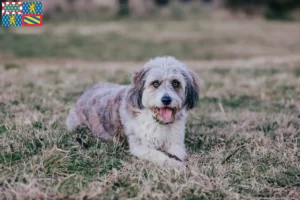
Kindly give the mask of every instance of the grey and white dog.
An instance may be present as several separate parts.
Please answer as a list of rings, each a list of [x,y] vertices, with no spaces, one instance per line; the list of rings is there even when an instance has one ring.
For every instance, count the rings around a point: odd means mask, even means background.
[[[133,75],[132,81],[132,85],[127,86],[123,86],[111,83],[100,84],[92,87],[83,94],[77,102],[75,107],[71,109],[66,122],[68,129],[72,130],[79,126],[87,126],[94,136],[104,140],[110,140],[116,137],[122,137],[126,138],[129,144],[131,154],[140,158],[154,162],[163,165],[175,166],[180,168],[184,166],[184,162],[186,155],[186,151],[184,143],[185,131],[185,126],[187,111],[191,110],[197,103],[199,96],[199,88],[197,75],[188,69],[186,65],[172,57],[158,57],[146,63],[144,67]]]

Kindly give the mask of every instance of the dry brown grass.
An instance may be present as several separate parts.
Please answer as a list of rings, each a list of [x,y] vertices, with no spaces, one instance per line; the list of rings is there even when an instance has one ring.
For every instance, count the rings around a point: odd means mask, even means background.
[[[98,27],[88,25],[80,31],[78,27],[56,26],[50,31],[46,27],[28,36],[20,35],[24,30],[13,30],[16,34],[0,37],[1,45],[8,47],[1,50],[0,71],[0,199],[164,199],[280,199],[285,198],[300,199],[300,171],[299,148],[300,126],[300,59],[299,38],[294,35],[299,32],[298,24],[267,23],[259,20],[254,21],[222,20],[218,19],[213,23],[206,21],[172,21],[148,22],[124,21],[122,25],[114,22],[105,23]],[[153,55],[169,53],[177,55],[189,65],[201,78],[201,99],[199,105],[190,115],[187,126],[186,145],[189,153],[186,170],[180,175],[172,169],[159,168],[150,163],[139,160],[131,156],[126,145],[114,142],[104,143],[92,138],[83,130],[67,132],[64,122],[68,111],[83,91],[92,84],[108,81],[125,84],[129,83],[129,74]],[[200,60],[206,52],[213,52],[208,61]],[[115,49],[103,49],[97,41],[107,45],[113,45]],[[107,34],[117,34],[105,41]],[[34,40],[42,44],[27,45]],[[29,49],[36,46],[44,48],[37,50]],[[89,46],[79,41],[90,41]],[[11,42],[16,39],[20,45]],[[35,33],[36,39],[29,38]],[[60,59],[54,59],[59,54]]]
[[[187,61],[202,79],[202,97],[199,106],[191,115],[187,128],[186,142],[189,152],[186,171],[181,175],[170,169],[158,168],[152,164],[131,157],[126,146],[113,142],[104,144],[80,131],[70,133],[65,130],[64,121],[68,110],[85,88],[97,82],[111,81],[121,83],[128,83],[129,73],[141,63],[108,62],[104,63],[93,62],[55,61],[49,60],[45,63],[22,60],[20,64],[6,65],[0,68],[1,90],[0,140],[1,152],[1,198],[69,198],[73,199],[96,198],[148,198],[171,199],[181,198],[192,199],[252,198],[256,197],[277,198],[285,197],[300,198],[299,183],[299,159],[298,140],[300,132],[300,100],[299,60],[285,59],[277,58],[277,64],[272,64],[272,58],[265,58],[265,64],[253,62],[251,67],[235,65],[239,62],[250,63],[251,60],[226,61],[224,67],[220,62],[205,62]],[[79,136],[86,145],[81,146],[75,141]]]

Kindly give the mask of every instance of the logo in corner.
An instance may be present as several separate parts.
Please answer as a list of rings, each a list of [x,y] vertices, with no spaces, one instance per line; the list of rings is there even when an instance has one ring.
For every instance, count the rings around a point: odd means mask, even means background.
[[[42,2],[2,2],[2,26],[42,26],[43,22],[42,15]]]

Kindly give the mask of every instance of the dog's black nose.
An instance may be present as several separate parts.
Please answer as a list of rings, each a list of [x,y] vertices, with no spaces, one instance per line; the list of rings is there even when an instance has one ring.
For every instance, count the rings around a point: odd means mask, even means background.
[[[163,96],[161,100],[164,105],[169,105],[171,103],[172,99],[170,96]]]

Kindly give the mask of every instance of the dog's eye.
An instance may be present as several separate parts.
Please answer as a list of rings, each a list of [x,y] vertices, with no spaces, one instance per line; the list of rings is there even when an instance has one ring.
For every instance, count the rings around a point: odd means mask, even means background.
[[[151,84],[156,88],[158,88],[160,84],[159,81],[155,81]]]
[[[176,80],[175,79],[172,83],[172,85],[174,88],[178,88],[180,85],[180,83]]]

